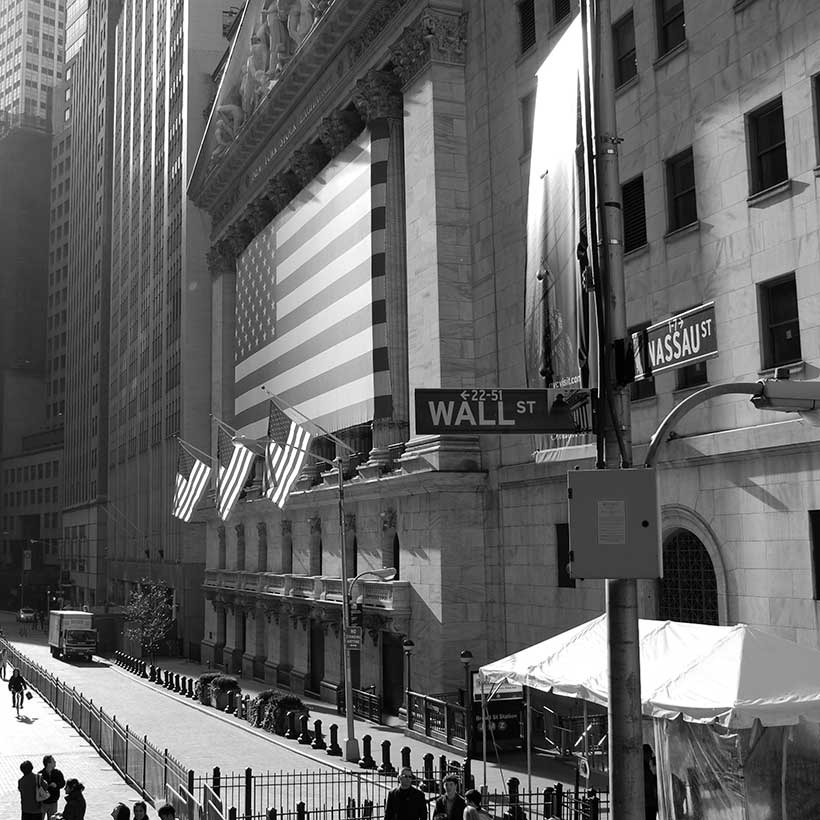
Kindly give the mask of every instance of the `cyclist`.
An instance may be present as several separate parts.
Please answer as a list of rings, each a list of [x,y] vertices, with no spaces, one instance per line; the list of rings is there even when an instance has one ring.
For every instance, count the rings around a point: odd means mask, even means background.
[[[20,710],[23,706],[24,692],[28,687],[26,682],[20,673],[19,669],[14,669],[11,677],[8,683],[8,687],[12,694],[12,707],[16,709],[18,717]]]

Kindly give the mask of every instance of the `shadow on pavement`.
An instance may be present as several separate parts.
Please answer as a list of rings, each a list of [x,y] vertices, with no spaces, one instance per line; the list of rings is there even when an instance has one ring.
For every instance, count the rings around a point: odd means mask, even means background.
[[[25,715],[18,715],[17,718],[18,722],[32,724],[38,720],[36,717],[32,718]]]

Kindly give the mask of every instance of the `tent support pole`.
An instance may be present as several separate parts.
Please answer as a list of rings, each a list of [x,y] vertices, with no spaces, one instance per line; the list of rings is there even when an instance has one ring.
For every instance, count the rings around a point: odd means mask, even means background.
[[[532,793],[532,732],[531,705],[530,701],[531,691],[527,686],[525,695],[526,709],[526,732],[527,754],[527,764],[528,792]]]
[[[483,781],[482,785],[486,787],[487,779],[487,730],[488,724],[486,704],[486,696],[483,684],[481,690],[481,705],[482,727],[482,756],[483,770],[482,779]]]

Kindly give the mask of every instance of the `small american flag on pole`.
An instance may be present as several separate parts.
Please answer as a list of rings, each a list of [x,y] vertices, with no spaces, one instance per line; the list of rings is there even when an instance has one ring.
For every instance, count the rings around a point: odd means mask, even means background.
[[[179,440],[178,465],[174,498],[172,509],[172,515],[186,522],[190,521],[193,511],[201,498],[208,484],[211,474],[211,467],[191,454]]]
[[[311,435],[307,430],[294,422],[272,401],[270,401],[268,428],[268,442],[265,449],[265,478],[266,486],[265,495],[278,507],[283,508],[293,484],[299,475],[307,453]]]
[[[219,468],[219,473],[217,489],[217,509],[220,517],[223,521],[228,519],[236,503],[252,469],[255,455],[253,451],[230,436],[220,424],[218,428],[217,453]]]

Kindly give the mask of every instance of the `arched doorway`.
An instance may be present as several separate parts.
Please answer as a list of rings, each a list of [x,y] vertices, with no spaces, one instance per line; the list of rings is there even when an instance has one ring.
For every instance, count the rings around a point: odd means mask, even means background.
[[[717,580],[714,567],[708,551],[699,538],[687,529],[677,528],[665,538],[663,546],[663,566],[664,576],[660,583],[659,608],[659,619],[715,625],[720,623],[719,614]]]

